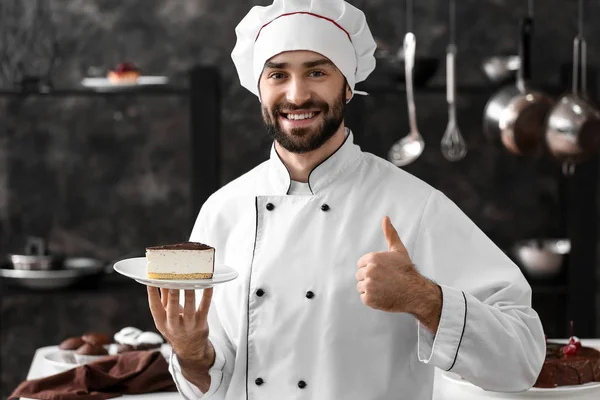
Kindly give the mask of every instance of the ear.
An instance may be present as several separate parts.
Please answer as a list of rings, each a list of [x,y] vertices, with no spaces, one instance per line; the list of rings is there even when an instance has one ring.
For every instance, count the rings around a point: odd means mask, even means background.
[[[352,92],[350,87],[347,83],[346,85],[346,102],[347,102],[351,99],[352,95]]]

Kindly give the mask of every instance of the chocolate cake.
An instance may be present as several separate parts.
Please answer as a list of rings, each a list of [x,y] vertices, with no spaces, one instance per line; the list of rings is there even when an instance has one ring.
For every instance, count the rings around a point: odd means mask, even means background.
[[[583,384],[591,382],[600,382],[600,351],[592,348],[581,346],[577,340],[571,339],[568,345],[550,342],[547,343],[546,358],[543,366],[534,387],[543,388],[553,388],[559,386],[574,385]]]

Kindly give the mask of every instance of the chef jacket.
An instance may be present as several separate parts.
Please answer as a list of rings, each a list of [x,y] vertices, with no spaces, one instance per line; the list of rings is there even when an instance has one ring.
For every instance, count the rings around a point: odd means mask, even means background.
[[[347,129],[344,145],[311,171],[307,184],[291,188],[291,176],[272,145],[270,159],[215,192],[202,207],[189,239],[215,246],[215,262],[238,270],[238,279],[215,286],[209,316],[210,339],[217,355],[210,372],[211,386],[205,394],[183,377],[176,355],[171,354],[170,370],[181,394],[187,399],[302,399],[319,400],[432,399],[434,367],[453,372],[488,391],[525,391],[534,384],[545,357],[545,335],[538,315],[531,307],[531,289],[517,266],[443,193],[385,160],[363,151],[353,141],[353,133]],[[380,222],[388,214],[419,273],[441,285],[443,302],[439,326],[434,335],[410,314],[379,311],[364,305],[357,290],[357,260],[366,253],[389,250]],[[197,292],[197,305],[202,294]]]

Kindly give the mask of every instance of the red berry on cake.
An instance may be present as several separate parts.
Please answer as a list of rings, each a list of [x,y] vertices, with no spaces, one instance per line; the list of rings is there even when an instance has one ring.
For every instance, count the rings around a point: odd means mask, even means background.
[[[571,344],[578,348],[578,350],[581,346],[581,343],[578,337],[574,336],[571,336],[569,340],[569,344]]]
[[[567,356],[577,355],[576,354],[578,349],[576,345],[571,343],[570,343],[563,347],[563,354]]]

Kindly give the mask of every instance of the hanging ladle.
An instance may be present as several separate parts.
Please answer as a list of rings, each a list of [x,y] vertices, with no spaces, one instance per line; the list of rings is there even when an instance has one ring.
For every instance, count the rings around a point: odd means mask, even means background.
[[[413,71],[415,56],[416,39],[414,33],[411,32],[410,19],[412,16],[412,0],[408,0],[407,19],[407,32],[404,38],[403,48],[405,61],[405,72],[406,88],[410,128],[410,133],[395,143],[392,147],[389,153],[389,160],[397,166],[404,166],[409,164],[416,160],[422,153],[425,145],[423,139],[418,130],[417,126],[416,109],[414,101],[413,82]]]
[[[449,120],[445,132],[441,141],[441,150],[444,157],[450,161],[458,161],[465,157],[467,153],[467,145],[459,130],[456,117],[455,97],[456,93],[455,80],[455,59],[457,50],[455,42],[455,0],[450,0],[450,42],[447,49],[446,61],[447,67],[447,97]]]

